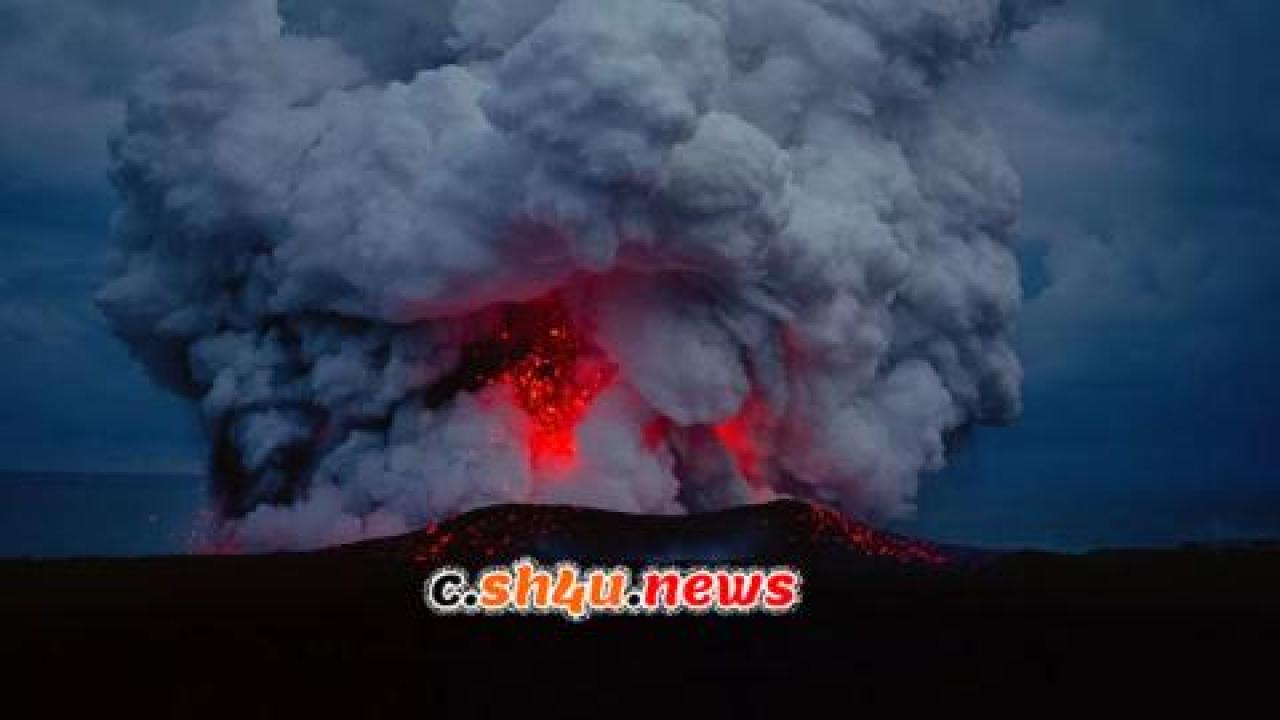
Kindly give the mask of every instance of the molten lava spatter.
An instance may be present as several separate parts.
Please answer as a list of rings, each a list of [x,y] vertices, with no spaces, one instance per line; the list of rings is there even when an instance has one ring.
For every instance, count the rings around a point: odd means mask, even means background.
[[[408,537],[409,543],[403,547],[413,563],[426,566],[457,565],[476,568],[529,556],[551,562],[566,559],[603,563],[651,564],[658,560],[687,564],[723,563],[748,559],[754,562],[811,564],[825,562],[848,573],[872,566],[942,566],[952,563],[951,552],[923,541],[886,532],[846,519],[830,509],[790,499],[713,513],[684,516],[630,515],[561,506],[495,506],[467,513]]]
[[[528,415],[532,426],[528,440],[530,455],[535,464],[549,462],[571,462],[576,454],[574,431],[596,397],[615,377],[617,368],[591,349],[561,300],[554,296],[546,299],[511,307],[504,314],[494,339],[499,354],[508,359],[501,372],[491,380],[511,387],[520,406]]]

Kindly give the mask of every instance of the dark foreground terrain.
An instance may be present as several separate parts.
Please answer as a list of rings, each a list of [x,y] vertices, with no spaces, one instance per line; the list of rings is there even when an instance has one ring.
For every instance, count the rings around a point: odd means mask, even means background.
[[[1166,706],[1194,698],[1236,698],[1273,692],[1280,659],[1280,550],[1273,546],[1193,547],[1163,551],[1114,551],[1075,556],[1034,553],[992,554],[928,545],[871,531],[800,503],[787,502],[690,518],[646,518],[563,508],[502,507],[483,510],[417,534],[307,554],[0,562],[0,634],[14,691],[44,716],[61,716],[68,708],[96,714],[251,717],[491,714],[540,706],[570,717],[598,711],[631,718],[642,703],[668,707],[663,717],[682,717],[699,708],[729,717],[778,714],[822,696],[833,713],[854,716],[859,708],[1022,698],[1049,709],[1080,701]],[[421,585],[429,570],[444,563],[477,568],[528,555],[547,560],[572,558],[582,563],[792,564],[806,571],[802,606],[790,616],[597,617],[575,624],[557,617],[436,617],[423,608]]]

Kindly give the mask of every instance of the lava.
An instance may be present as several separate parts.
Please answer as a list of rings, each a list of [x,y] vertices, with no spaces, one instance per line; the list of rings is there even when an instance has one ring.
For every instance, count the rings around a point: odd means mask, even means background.
[[[925,541],[893,534],[844,517],[832,509],[792,499],[712,513],[674,517],[630,515],[566,506],[494,506],[461,515],[407,537],[409,542],[401,549],[415,565],[438,566],[449,564],[475,567],[527,557],[550,561],[565,559],[605,563],[650,564],[658,558],[687,565],[744,561],[806,563],[824,559],[849,570],[867,562],[920,567],[950,565],[951,553]]]
[[[729,453],[744,478],[752,482],[759,480],[764,472],[765,454],[759,444],[756,429],[764,410],[763,404],[750,399],[738,414],[714,426],[713,430],[720,442]]]
[[[811,504],[803,509],[804,521],[799,525],[807,529],[808,536],[806,542],[815,547],[824,543],[834,545],[865,556],[885,558],[904,564],[942,565],[948,562],[948,557],[943,551],[928,542],[897,536],[874,528],[866,524],[849,520],[831,508]]]
[[[530,421],[528,449],[532,462],[542,467],[571,465],[577,454],[575,431],[597,396],[616,379],[618,368],[591,342],[559,295],[553,294],[534,301],[503,306],[496,325],[485,338],[465,348],[461,375],[438,385],[439,396],[430,403],[436,405],[456,389],[473,390],[497,384],[508,386]],[[768,410],[760,400],[751,398],[739,413],[712,428],[746,479],[759,482],[765,470],[765,449],[759,445],[759,427]],[[652,451],[660,447],[673,424],[667,418],[658,418],[644,429],[644,444]]]
[[[528,440],[530,457],[535,464],[571,463],[576,455],[575,429],[591,406],[596,396],[612,382],[618,369],[596,350],[575,323],[562,300],[555,295],[539,300],[506,308],[492,337],[487,341],[486,354],[500,359],[495,373],[484,379],[487,384],[504,384],[511,388],[518,404],[526,412],[531,424]]]

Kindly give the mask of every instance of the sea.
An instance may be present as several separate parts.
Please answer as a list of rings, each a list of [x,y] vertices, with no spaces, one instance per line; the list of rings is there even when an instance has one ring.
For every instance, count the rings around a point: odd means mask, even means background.
[[[142,556],[190,552],[207,507],[204,479],[197,475],[163,474],[0,472],[0,557]]]

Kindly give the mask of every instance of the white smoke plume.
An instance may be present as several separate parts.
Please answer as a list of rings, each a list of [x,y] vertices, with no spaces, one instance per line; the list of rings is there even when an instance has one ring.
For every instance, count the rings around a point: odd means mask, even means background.
[[[679,513],[791,495],[826,501],[853,515],[909,512],[921,473],[941,466],[949,433],[975,422],[1005,422],[1019,411],[1020,367],[1008,341],[1021,297],[1011,237],[1019,202],[1018,180],[988,133],[948,89],[948,80],[1033,19],[1036,0],[387,0],[347,3],[250,2],[176,39],[164,62],[137,85],[113,148],[113,175],[123,202],[112,227],[118,258],[98,303],[153,376],[197,402],[212,441],[212,484],[226,536],[248,549],[306,547],[402,531],[491,502],[561,502],[648,513]],[[571,461],[543,463],[530,451],[535,413],[482,349],[515,321],[538,326],[561,311],[576,338],[572,374],[608,367],[576,425]]]

